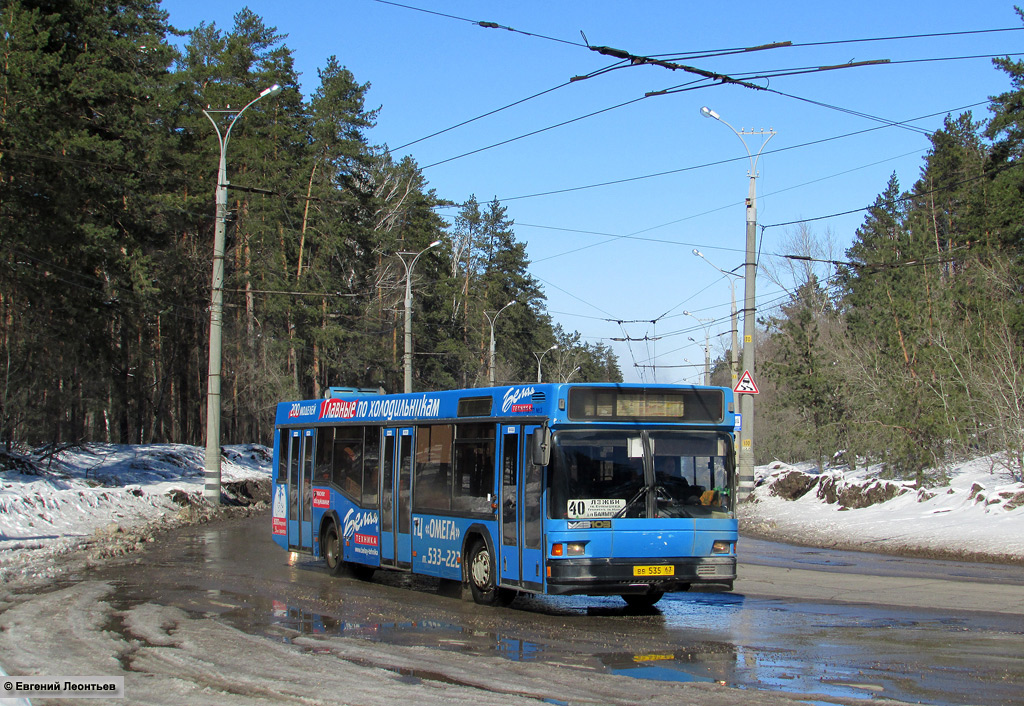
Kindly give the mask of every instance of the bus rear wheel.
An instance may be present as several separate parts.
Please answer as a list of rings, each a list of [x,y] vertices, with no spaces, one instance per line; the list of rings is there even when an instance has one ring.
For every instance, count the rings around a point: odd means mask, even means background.
[[[342,544],[335,524],[331,523],[324,532],[321,544],[326,565],[331,576],[340,576],[347,573],[357,579],[368,582],[373,576],[375,569],[369,566],[344,561]]]
[[[325,530],[321,543],[324,557],[329,573],[333,576],[341,575],[344,565],[342,559],[342,549],[340,540],[336,526],[331,522]]]
[[[484,541],[478,539],[472,546],[468,554],[468,575],[471,592],[475,602],[481,605],[496,606],[508,605],[515,598],[515,592],[497,586],[497,580],[496,563],[492,554]]]

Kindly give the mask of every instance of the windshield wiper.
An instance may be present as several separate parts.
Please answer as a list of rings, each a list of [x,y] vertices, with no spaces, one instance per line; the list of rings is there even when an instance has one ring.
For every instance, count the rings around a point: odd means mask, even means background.
[[[622,517],[626,512],[631,507],[641,498],[645,498],[646,494],[650,491],[653,486],[645,485],[612,517],[617,518]]]

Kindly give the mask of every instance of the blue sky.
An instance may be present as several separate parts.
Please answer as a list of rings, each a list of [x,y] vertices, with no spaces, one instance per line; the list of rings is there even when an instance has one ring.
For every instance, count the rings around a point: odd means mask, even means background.
[[[985,58],[953,58],[1024,52],[1024,31],[854,42],[850,40],[1023,27],[1010,2],[901,1],[748,3],[626,2],[409,0],[405,3],[440,15],[370,0],[231,3],[163,0],[173,26],[187,30],[204,21],[230,30],[233,14],[245,5],[288,38],[307,95],[317,87],[317,71],[332,54],[362,82],[369,82],[368,107],[381,107],[370,141],[414,157],[437,194],[452,201],[501,199],[533,263],[530,271],[543,284],[551,314],[566,329],[614,347],[627,381],[699,382],[706,330],[714,356],[728,340],[730,292],[724,276],[691,253],[696,247],[724,271],[742,265],[749,164],[744,146],[726,125],[701,117],[700,106],[710,106],[736,129],[775,129],[757,166],[758,223],[769,226],[807,219],[811,234],[834,242],[833,258],[842,259],[864,214],[819,218],[871,205],[894,171],[905,189],[916,181],[929,144],[926,132],[941,127],[945,114],[972,110],[975,120],[988,118],[987,99],[1010,88],[1009,79]],[[780,93],[724,84],[644,99],[645,94],[686,84],[698,76],[655,66],[628,67],[571,84],[436,137],[414,141],[616,63],[584,46],[584,34],[591,46],[609,46],[643,57],[740,48],[786,41],[798,46],[714,57],[678,59],[680,63],[728,76],[887,59],[891,63],[751,81]],[[782,268],[799,226],[775,226],[762,231],[760,263]],[[757,280],[759,317],[785,296],[779,285],[760,273]],[[458,156],[599,111],[597,115],[464,157]],[[488,29],[457,18],[491,22],[518,30]],[[748,135],[747,144],[756,154],[762,138]],[[907,128],[885,125],[910,120]]]

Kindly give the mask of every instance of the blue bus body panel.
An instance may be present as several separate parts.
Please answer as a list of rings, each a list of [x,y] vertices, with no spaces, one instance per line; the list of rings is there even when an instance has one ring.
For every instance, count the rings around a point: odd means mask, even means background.
[[[493,539],[497,537],[498,525],[496,521],[483,521],[479,519],[418,514],[414,513],[412,520],[413,572],[448,579],[461,580],[462,576],[461,556],[465,537],[470,527],[475,525],[485,527]]]
[[[663,518],[659,519],[633,519],[613,520],[609,529],[568,529],[573,522],[548,520],[547,544],[587,541],[586,556],[616,559],[636,559],[672,557],[699,557],[711,555],[712,543],[717,540],[736,542],[738,535],[738,521],[734,519],[711,519]]]

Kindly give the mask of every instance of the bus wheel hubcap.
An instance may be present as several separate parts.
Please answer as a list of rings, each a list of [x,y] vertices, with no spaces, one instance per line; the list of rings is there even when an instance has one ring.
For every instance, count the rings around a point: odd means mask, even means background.
[[[490,565],[489,558],[486,551],[482,550],[475,555],[472,566],[472,575],[474,583],[479,587],[484,588],[489,585],[490,573]]]

